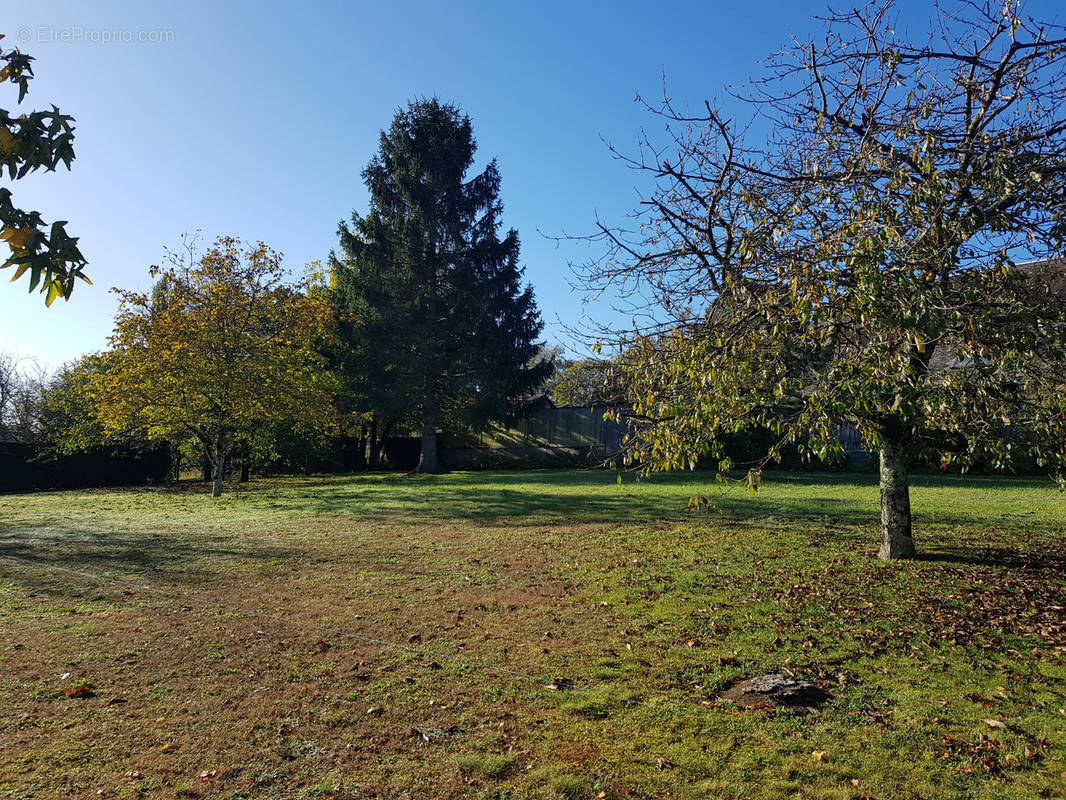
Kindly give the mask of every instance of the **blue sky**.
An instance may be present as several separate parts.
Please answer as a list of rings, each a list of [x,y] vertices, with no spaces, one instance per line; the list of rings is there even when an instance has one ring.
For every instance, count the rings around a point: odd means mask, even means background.
[[[26,106],[39,109],[53,103],[77,119],[73,171],[33,174],[11,186],[18,206],[40,210],[47,220],[66,219],[88,260],[94,286],[79,285],[71,301],[45,309],[42,298],[0,280],[0,350],[36,358],[49,367],[105,347],[116,304],[109,287],[147,287],[147,269],[186,233],[201,230],[202,242],[226,233],[271,244],[294,272],[335,248],[337,223],[355,210],[366,212],[367,195],[359,174],[376,149],[379,133],[408,99],[434,95],[462,106],[472,119],[481,161],[498,158],[506,223],[520,231],[526,276],[535,289],[550,342],[567,343],[565,327],[581,322],[584,302],[570,287],[570,263],[597,254],[577,244],[558,245],[540,234],[590,233],[597,217],[616,224],[636,205],[640,179],[609,154],[605,140],[631,153],[643,124],[653,135],[660,125],[634,102],[635,94],[659,98],[664,74],[672,98],[696,105],[759,71],[759,61],[789,38],[816,29],[825,4],[768,0],[663,3],[497,2],[326,2],[284,5],[259,2],[58,2],[7,0],[3,22],[4,46],[16,45],[38,59]],[[911,0],[900,5],[915,29],[924,30],[930,3]],[[1057,0],[1028,2],[1027,11],[1045,19],[1057,15]],[[16,90],[0,86],[0,106],[12,109]],[[603,302],[586,310],[594,318],[608,315]]]

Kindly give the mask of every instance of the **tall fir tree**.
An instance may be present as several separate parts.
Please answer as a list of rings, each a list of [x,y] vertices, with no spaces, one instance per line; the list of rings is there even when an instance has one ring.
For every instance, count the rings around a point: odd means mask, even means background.
[[[389,129],[381,133],[379,150],[362,174],[370,193],[370,212],[339,226],[340,252],[331,254],[330,263],[338,306],[344,312],[354,368],[353,382],[364,387],[355,394],[384,426],[412,415],[420,421],[422,444],[419,472],[440,471],[436,431],[445,420],[473,425],[506,415],[510,399],[542,383],[553,368],[550,361],[531,366],[543,325],[530,286],[522,286],[518,233],[512,228],[501,238],[500,176],[495,160],[473,178],[466,178],[477,150],[470,119],[457,107],[434,98],[415,101],[397,113]]]

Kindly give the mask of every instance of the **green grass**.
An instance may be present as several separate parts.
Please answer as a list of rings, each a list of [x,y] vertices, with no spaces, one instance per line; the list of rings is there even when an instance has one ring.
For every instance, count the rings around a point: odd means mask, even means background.
[[[409,478],[390,475],[257,481],[214,501],[198,486],[0,496],[0,554],[24,561],[0,560],[0,618],[5,634],[0,692],[0,797],[197,796],[209,797],[1008,798],[1066,797],[1066,496],[1045,480],[917,478],[912,489],[919,560],[893,564],[877,562],[877,488],[872,476],[771,473],[756,498],[690,474],[640,480],[596,472],[528,472]],[[821,683],[833,693],[827,708],[810,716],[742,710],[717,701],[715,693],[741,677],[784,670]],[[72,680],[92,682],[96,696],[71,700],[62,693]],[[695,493],[715,501],[709,513],[685,510]],[[568,681],[556,692],[513,673]],[[128,581],[102,583],[55,567]]]

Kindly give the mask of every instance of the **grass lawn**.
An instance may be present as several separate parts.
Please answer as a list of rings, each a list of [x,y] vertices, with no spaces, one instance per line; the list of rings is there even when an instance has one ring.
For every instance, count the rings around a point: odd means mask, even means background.
[[[261,480],[212,501],[201,485],[0,496],[0,798],[102,797],[355,798],[989,798],[1066,797],[1066,496],[1045,480],[919,478],[912,490],[919,561],[878,563],[877,488],[871,476],[770,474],[756,498],[688,475],[636,481],[598,472],[460,473],[439,477],[371,476]],[[832,695],[819,712],[747,710],[719,700],[717,694],[739,678],[782,671],[816,682]],[[717,498],[717,509],[693,514],[684,510],[695,492]]]

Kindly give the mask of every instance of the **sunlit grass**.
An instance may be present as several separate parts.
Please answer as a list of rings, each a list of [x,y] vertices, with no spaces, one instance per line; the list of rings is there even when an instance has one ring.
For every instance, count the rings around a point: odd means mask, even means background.
[[[433,797],[1034,798],[1062,793],[1066,732],[1063,650],[1066,497],[1046,480],[919,477],[913,489],[919,561],[878,563],[878,491],[872,475],[772,473],[757,496],[720,488],[705,474],[636,478],[592,471],[293,478],[252,482],[212,501],[202,485],[0,496],[0,554],[26,561],[0,561],[0,607],[5,628],[0,791],[41,798],[85,794],[236,797]],[[825,710],[808,716],[742,710],[718,703],[716,693],[738,678],[784,669],[824,684],[833,696]],[[62,695],[73,679],[91,681],[97,696],[79,701]],[[694,493],[715,501],[710,512],[687,511]],[[58,567],[131,582],[103,584]],[[563,681],[554,692],[535,678]]]

